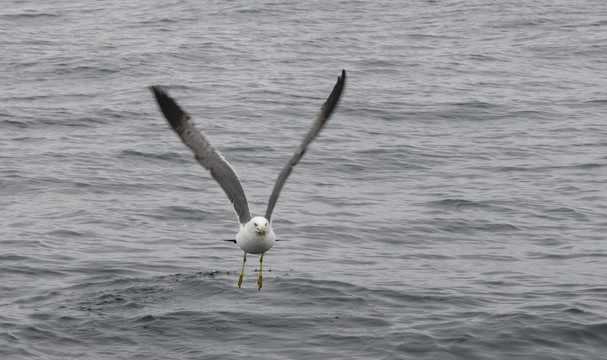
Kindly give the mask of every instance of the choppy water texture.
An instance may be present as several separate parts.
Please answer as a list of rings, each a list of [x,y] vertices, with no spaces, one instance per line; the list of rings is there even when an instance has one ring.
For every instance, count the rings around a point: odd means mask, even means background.
[[[330,359],[603,359],[607,350],[607,94],[607,8],[603,1],[309,1],[254,2],[246,1],[7,1],[0,8],[0,358],[5,359]],[[291,241],[279,243],[264,257],[264,289],[256,291],[258,259],[250,255],[242,289],[236,287],[243,253],[234,245],[220,240],[233,238],[238,228],[231,206],[215,182],[195,161],[161,116],[147,86],[162,84],[191,114],[240,174],[254,214],[263,214],[276,175],[304,135],[343,67],[349,74],[346,89],[336,113],[289,179],[276,208],[274,227],[279,237]]]

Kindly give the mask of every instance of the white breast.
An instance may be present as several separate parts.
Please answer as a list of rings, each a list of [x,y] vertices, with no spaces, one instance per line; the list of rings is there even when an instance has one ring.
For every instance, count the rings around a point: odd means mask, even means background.
[[[247,253],[257,254],[261,254],[266,252],[275,244],[276,240],[276,236],[274,232],[270,229],[266,232],[266,236],[255,232],[246,231],[244,227],[243,227],[236,236],[236,241],[238,245],[241,249]]]

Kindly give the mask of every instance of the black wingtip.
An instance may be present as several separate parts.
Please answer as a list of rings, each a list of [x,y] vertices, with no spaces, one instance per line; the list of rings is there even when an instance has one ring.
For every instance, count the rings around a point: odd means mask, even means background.
[[[168,106],[168,107],[172,107],[172,106],[168,104],[174,103],[174,101],[162,87],[157,85],[152,85],[151,84],[150,89],[154,95],[157,101],[159,106],[163,109]]]
[[[323,106],[323,111],[328,110],[327,120],[333,110],[336,106],[338,102],[345,84],[346,74],[345,69],[342,69],[342,73],[338,78],[332,92]]]
[[[153,93],[155,96],[157,98],[165,93],[160,86],[156,85],[152,85],[148,87]]]
[[[346,75],[345,69],[342,69],[342,73],[341,74],[338,78],[338,84],[340,84],[341,82],[341,84],[345,83]]]
[[[162,104],[168,96],[167,94],[160,86],[156,85],[152,85],[148,87],[151,90],[155,97],[159,105],[162,107]]]
[[[158,104],[162,112],[169,123],[178,134],[181,133],[184,126],[183,121],[187,119],[188,116],[186,112],[181,109],[174,99],[171,98],[166,91],[161,88],[161,86],[153,85],[149,87],[153,93]]]

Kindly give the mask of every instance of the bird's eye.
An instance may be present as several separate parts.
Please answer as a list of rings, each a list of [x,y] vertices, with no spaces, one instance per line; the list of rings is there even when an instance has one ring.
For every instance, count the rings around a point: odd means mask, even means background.
[[[257,227],[258,226],[257,223],[253,223],[255,224],[253,225]]]
[[[268,224],[268,223],[266,223],[265,225],[267,228]]]

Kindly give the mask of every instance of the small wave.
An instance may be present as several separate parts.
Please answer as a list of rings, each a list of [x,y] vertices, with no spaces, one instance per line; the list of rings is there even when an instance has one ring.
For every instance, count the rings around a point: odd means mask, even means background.
[[[112,74],[119,73],[120,69],[107,68],[103,68],[87,66],[76,66],[74,67],[62,66],[53,71],[54,74],[63,75],[89,73],[95,74],[95,76],[107,76],[108,74]]]
[[[489,62],[505,62],[508,60],[485,54],[469,54],[468,57],[469,59],[474,61]]]
[[[452,103],[451,105],[459,107],[471,108],[480,109],[489,109],[499,107],[496,105],[491,103],[480,101],[471,101],[467,102],[462,102]]]
[[[574,308],[568,308],[563,311],[569,313],[574,314],[580,314],[586,312],[582,309],[581,309],[573,307]]]
[[[438,230],[448,233],[472,233],[480,231],[481,232],[495,233],[512,232],[517,232],[522,230],[518,226],[508,223],[496,223],[485,220],[477,220],[470,219],[464,220],[449,221],[443,224],[442,222],[437,225]]]
[[[20,255],[12,253],[8,253],[4,254],[0,254],[0,262],[7,264],[4,262],[11,261],[30,261],[31,259],[30,257],[22,255]]]
[[[603,105],[607,104],[607,99],[592,99],[594,100],[589,100],[582,102],[585,104],[592,104]]]
[[[2,123],[7,125],[23,129],[23,128],[27,128],[31,127],[31,124],[25,121],[14,120],[10,119],[5,119],[7,120],[2,120]]]
[[[491,201],[478,201],[455,198],[450,198],[446,199],[426,202],[421,205],[433,208],[441,208],[447,210],[455,210],[460,211],[470,209],[483,209],[495,211],[506,212],[511,210],[502,204],[497,202]]]
[[[203,220],[208,218],[211,212],[199,209],[195,209],[187,207],[181,206],[170,206],[165,208],[161,211],[166,214],[168,218],[174,218],[194,220]]]
[[[52,236],[64,238],[82,237],[85,236],[81,233],[76,231],[63,229],[61,230],[56,230],[48,232],[47,234]]]
[[[161,160],[173,163],[190,163],[193,161],[190,159],[185,159],[183,155],[174,152],[170,152],[152,153],[139,151],[137,150],[128,149],[123,151],[119,154],[119,158],[129,158],[133,157],[140,158],[156,160]]]
[[[473,208],[477,207],[484,208],[491,206],[483,202],[480,202],[463,199],[453,199],[449,198],[449,199],[440,200],[436,201],[432,201],[425,203],[426,205],[440,207],[457,209],[460,208],[472,207]]]
[[[603,167],[603,164],[595,163],[583,163],[585,164],[581,164],[572,166],[573,168],[588,169],[600,168]]]
[[[58,15],[50,13],[20,13],[18,14],[5,14],[0,16],[0,18],[4,18],[8,20],[33,19],[45,18],[57,18],[61,16],[59,15]]]
[[[64,275],[64,272],[58,270],[54,270],[37,266],[31,265],[12,265],[0,267],[0,272],[3,274],[15,274],[31,276],[37,277],[52,276],[60,276]],[[34,263],[38,261],[38,259],[32,259],[31,263]]]
[[[555,170],[580,169],[585,169],[583,170],[599,168],[603,167],[603,165],[598,163],[590,162],[591,163],[573,164],[569,165],[551,166],[504,166],[495,168],[494,171],[499,172],[535,172],[542,173],[551,172]]]
[[[560,254],[537,252],[530,252],[526,254],[526,258],[535,259],[555,259],[564,260],[586,258],[607,258],[607,253],[593,252],[582,253],[568,254]]]

